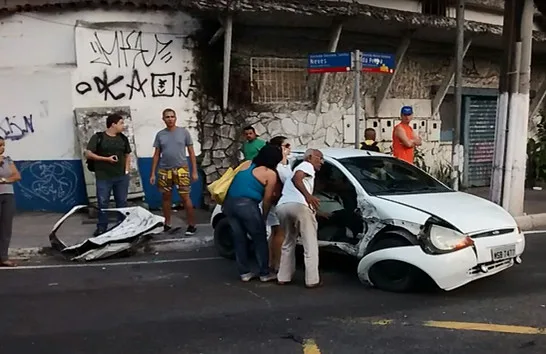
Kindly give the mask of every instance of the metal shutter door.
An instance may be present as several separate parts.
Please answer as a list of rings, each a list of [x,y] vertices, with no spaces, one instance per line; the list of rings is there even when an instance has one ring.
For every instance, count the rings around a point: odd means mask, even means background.
[[[471,96],[465,98],[466,113],[465,136],[465,185],[468,187],[482,187],[490,185],[491,174],[494,155],[495,141],[495,132],[497,101],[497,97],[481,97]]]

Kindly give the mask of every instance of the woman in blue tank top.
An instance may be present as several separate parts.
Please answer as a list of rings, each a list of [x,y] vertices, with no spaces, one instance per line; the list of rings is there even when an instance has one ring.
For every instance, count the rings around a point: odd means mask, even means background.
[[[253,160],[245,162],[241,170],[237,173],[232,182],[223,205],[223,212],[227,217],[231,227],[238,270],[242,281],[249,281],[255,277],[248,264],[248,244],[247,233],[252,238],[259,268],[259,277],[262,282],[275,280],[276,276],[269,271],[269,249],[267,238],[265,221],[272,204],[278,179],[276,169],[277,165],[282,159],[282,151],[278,147],[267,144],[261,149]],[[263,202],[262,211],[258,205]]]

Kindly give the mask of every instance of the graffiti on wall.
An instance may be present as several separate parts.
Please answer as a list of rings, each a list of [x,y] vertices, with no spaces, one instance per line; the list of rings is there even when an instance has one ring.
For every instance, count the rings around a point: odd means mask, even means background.
[[[165,33],[153,33],[134,30],[91,30],[87,28],[76,28],[76,47],[80,77],[74,88],[78,95],[96,98],[105,101],[133,100],[160,98],[189,98],[196,88],[196,80],[187,67],[191,62],[191,52],[187,43],[189,37]]]
[[[18,167],[23,178],[18,184],[22,195],[26,199],[33,200],[38,199],[47,203],[58,204],[72,205],[76,203],[77,196],[76,194],[79,181],[78,174],[74,169],[74,165],[64,161],[33,161],[31,162],[24,162],[18,165]]]
[[[103,71],[101,76],[94,76],[90,81],[82,81],[77,84],[75,89],[81,96],[94,91],[102,96],[105,101],[112,100],[116,101],[124,98],[131,100],[137,96],[145,98],[148,97],[183,97],[188,98],[194,91],[197,86],[195,81],[195,77],[191,73],[187,78],[174,72],[164,73],[152,73],[145,76],[140,74],[135,68],[132,72],[131,77],[127,79],[124,75],[108,75],[107,69]]]
[[[0,137],[9,140],[19,140],[33,133],[34,133],[33,118],[32,114],[20,116],[4,117],[0,122]]]
[[[158,34],[154,34],[148,38],[144,39],[152,39],[143,43],[143,31],[134,31],[126,32],[120,30],[107,33],[99,33],[95,31],[93,34],[93,38],[89,43],[94,56],[90,63],[110,66],[137,68],[137,63],[148,67],[152,66],[156,61],[168,63],[174,58],[171,49],[174,39],[160,39]]]

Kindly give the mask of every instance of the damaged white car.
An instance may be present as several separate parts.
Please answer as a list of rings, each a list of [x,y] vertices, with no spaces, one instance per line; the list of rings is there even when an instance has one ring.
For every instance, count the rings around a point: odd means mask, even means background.
[[[482,198],[453,190],[419,168],[385,154],[346,148],[321,148],[325,162],[315,181],[315,195],[322,200],[320,210],[331,215],[326,219],[317,216],[319,227],[319,245],[325,249],[344,253],[360,260],[357,271],[361,281],[385,290],[401,292],[411,290],[424,276],[432,280],[438,287],[447,291],[460,287],[472,281],[498,273],[520,263],[525,246],[525,238],[513,217],[501,207]],[[211,219],[216,247],[221,255],[233,259],[233,249],[229,224],[220,206],[216,206]],[[302,161],[304,151],[293,151],[291,163],[295,166]]]

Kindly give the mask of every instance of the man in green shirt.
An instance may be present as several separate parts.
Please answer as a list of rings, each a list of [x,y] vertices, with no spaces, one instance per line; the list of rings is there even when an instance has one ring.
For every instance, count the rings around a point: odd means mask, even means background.
[[[247,141],[243,143],[242,151],[244,156],[244,160],[252,160],[258,153],[261,148],[267,144],[264,140],[258,138],[255,130],[252,126],[248,126],[244,128],[244,135]]]
[[[110,196],[113,192],[115,203],[117,208],[122,208],[127,206],[127,201],[130,178],[130,158],[131,148],[127,137],[122,133],[124,129],[124,120],[119,114],[112,114],[107,117],[106,124],[107,128],[105,131],[94,134],[88,143],[86,150],[86,158],[93,161],[94,170],[96,181],[96,194],[99,211],[97,228],[93,236],[98,236],[106,231],[108,226],[108,218],[106,214],[100,210],[108,207]],[[123,220],[122,216],[119,221]]]

